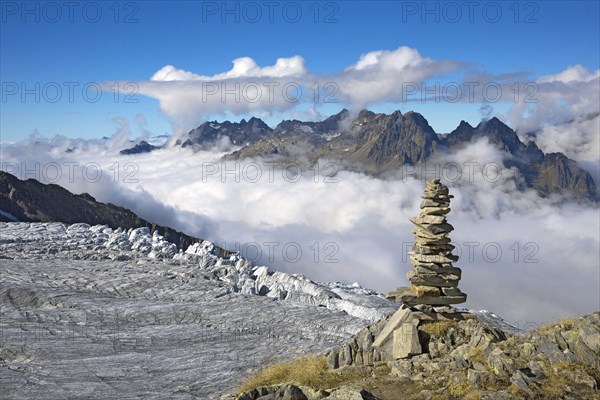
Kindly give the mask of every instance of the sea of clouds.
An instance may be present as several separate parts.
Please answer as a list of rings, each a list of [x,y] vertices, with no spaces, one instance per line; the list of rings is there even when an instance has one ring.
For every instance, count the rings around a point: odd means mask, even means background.
[[[394,174],[384,180],[340,168],[334,161],[322,160],[317,167],[295,166],[281,169],[261,159],[220,163],[227,151],[235,150],[227,140],[201,151],[175,146],[175,139],[211,116],[276,115],[307,120],[321,119],[315,107],[334,90],[336,99],[356,113],[361,108],[383,103],[407,103],[406,89],[436,96],[436,83],[449,83],[448,73],[458,77],[455,85],[475,84],[502,89],[499,101],[513,103],[505,113],[494,113],[494,104],[479,90],[455,100],[462,103],[481,103],[484,117],[495,115],[515,129],[523,141],[534,140],[544,152],[562,151],[591,173],[600,187],[600,71],[589,71],[581,65],[570,66],[557,74],[535,77],[524,71],[494,76],[459,60],[437,60],[422,55],[415,49],[403,46],[396,49],[366,52],[344,70],[325,76],[309,71],[301,55],[278,59],[272,66],[259,66],[251,57],[236,58],[230,70],[208,76],[166,65],[147,80],[137,82],[140,94],[156,99],[160,109],[173,125],[173,134],[164,149],[140,155],[119,155],[120,150],[133,146],[128,120],[114,118],[119,128],[108,140],[71,139],[59,136],[49,139],[36,135],[17,143],[1,143],[0,154],[1,168],[18,176],[58,184],[75,193],[87,192],[98,200],[129,208],[144,218],[239,251],[254,262],[322,281],[356,282],[384,293],[408,284],[404,274],[411,268],[407,255],[413,240],[409,218],[418,215],[424,179],[439,176],[447,183],[454,197],[449,221],[456,229],[451,235],[461,259],[455,264],[465,271],[459,287],[468,294],[467,307],[491,310],[520,326],[600,310],[600,211],[597,204],[559,196],[542,198],[533,190],[519,191],[516,184],[521,179],[516,171],[502,168],[504,154],[482,139],[453,154],[439,154],[427,169]],[[291,100],[286,84],[306,89],[297,102]],[[143,139],[150,137],[143,115],[136,122],[144,128]],[[321,96],[317,102],[311,89],[315,83]],[[237,87],[233,100],[224,92]],[[516,100],[515,82],[521,91]],[[441,102],[454,102],[442,97]]]
[[[340,170],[334,162],[325,160],[310,168],[298,165],[282,168],[259,159],[224,163],[219,161],[226,153],[217,149],[198,151],[171,145],[151,153],[127,156],[117,153],[124,147],[131,147],[120,130],[110,140],[45,139],[37,137],[1,146],[2,169],[23,178],[34,178],[46,183],[57,183],[75,193],[87,192],[99,201],[112,203],[129,208],[147,220],[171,226],[188,234],[210,240],[232,250],[237,250],[258,264],[293,273],[299,273],[318,281],[358,282],[363,286],[385,293],[408,284],[404,274],[411,268],[407,255],[413,240],[409,218],[418,215],[424,179],[439,176],[448,184],[454,197],[449,221],[456,229],[451,235],[461,259],[455,264],[464,270],[460,288],[468,294],[467,307],[490,310],[523,327],[569,315],[589,313],[599,309],[600,283],[600,213],[597,205],[557,196],[542,199],[533,190],[521,191],[516,189],[517,172],[502,167],[503,154],[483,139],[454,154],[437,156],[426,170],[409,170],[413,176],[400,173],[382,180],[359,173]]]

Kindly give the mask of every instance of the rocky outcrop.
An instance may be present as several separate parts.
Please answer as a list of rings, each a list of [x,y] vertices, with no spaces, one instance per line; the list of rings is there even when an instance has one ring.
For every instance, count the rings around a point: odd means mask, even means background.
[[[176,144],[183,147],[194,146],[209,147],[213,146],[221,139],[228,138],[233,145],[244,145],[274,136],[274,130],[258,118],[253,117],[249,120],[242,119],[239,123],[226,121],[220,123],[216,121],[212,121],[206,122],[191,131],[185,136],[177,140]]]
[[[553,193],[570,193],[578,197],[588,197],[597,190],[597,186],[590,174],[586,171],[578,167],[576,161],[570,159],[562,153],[551,153],[544,155],[542,162],[538,165],[532,165],[534,171],[529,178],[533,187],[537,189],[542,194],[547,196]]]
[[[327,361],[329,368],[334,369],[350,366],[371,366],[377,363],[385,360],[379,349],[373,346],[376,337],[378,337],[388,322],[389,316],[362,329],[349,340],[328,352],[327,357]]]
[[[337,388],[326,390],[319,390],[304,386],[299,386],[292,384],[285,384],[283,385],[276,385],[265,387],[260,387],[239,395],[225,396],[221,397],[221,400],[316,400],[324,399],[331,400],[380,400],[372,394],[358,386],[352,385],[347,385]]]
[[[437,180],[427,182],[419,217],[414,218],[416,241],[410,256],[414,269],[407,274],[412,288],[402,288],[388,296],[402,303],[399,309],[391,316],[366,327],[342,344],[329,351],[326,357],[329,369],[375,367],[384,363],[390,368],[390,374],[400,380],[408,380],[423,387],[427,395],[447,393],[456,398],[498,396],[512,398],[554,395],[558,392],[584,397],[597,391],[600,375],[600,313],[540,328],[521,336],[515,336],[485,322],[488,317],[478,319],[477,314],[457,310],[448,305],[464,301],[466,297],[457,287],[461,272],[451,264],[458,259],[452,253],[453,248],[447,235],[454,229],[446,220],[451,196],[447,188]]]
[[[319,122],[292,120],[283,120],[274,129],[271,136],[255,141],[251,141],[245,146],[224,157],[224,160],[235,160],[247,158],[263,157],[273,161],[278,161],[303,165],[309,168],[311,163],[317,162],[323,149],[327,147],[331,140],[339,136],[342,129],[342,121],[350,117],[348,111],[346,109]]]
[[[415,164],[425,160],[433,153],[439,140],[437,135],[422,115],[418,113],[410,112],[403,115],[398,111],[389,115],[373,113],[362,111],[352,125],[351,135],[355,137],[357,144],[354,153],[348,157],[350,161],[355,161],[365,165],[387,170],[400,167],[405,164]]]
[[[484,137],[507,155],[503,162],[506,168],[516,168],[521,179],[515,182],[522,188],[534,188],[543,196],[547,196],[553,193],[566,193],[582,198],[597,199],[597,184],[589,173],[578,166],[576,162],[570,159],[561,153],[552,153],[544,154],[534,142],[522,143],[516,132],[495,117],[487,121],[482,121],[478,126],[473,127],[463,121],[457,128],[440,141],[440,149],[452,151],[463,148],[468,144],[476,140]]]
[[[421,322],[415,329],[396,330],[393,336],[389,335],[389,326],[402,327],[419,319],[407,308],[401,309],[394,316],[366,327],[343,344],[328,352],[328,364],[330,369],[347,368],[361,368],[380,365],[385,362],[389,366],[391,376],[401,382],[409,382],[423,389],[419,398],[430,398],[435,395],[451,398],[501,398],[514,399],[555,398],[568,399],[595,398],[600,381],[600,312],[577,318],[571,318],[538,328],[519,336],[511,335],[478,319]],[[393,359],[386,359],[381,350],[386,348],[386,340],[392,350],[384,352]],[[379,356],[370,358],[354,356],[367,353]],[[371,333],[368,340],[364,340],[367,332]],[[395,353],[399,349],[403,350],[402,354]]]

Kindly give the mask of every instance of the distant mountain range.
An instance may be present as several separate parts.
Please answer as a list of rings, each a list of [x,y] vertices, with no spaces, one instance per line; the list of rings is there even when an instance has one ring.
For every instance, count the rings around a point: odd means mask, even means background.
[[[161,146],[156,146],[151,144],[146,141],[142,140],[132,148],[124,149],[120,151],[120,154],[124,154],[126,155],[144,153],[150,152],[157,149],[161,148]]]
[[[233,145],[242,147],[224,158],[237,160],[246,158],[263,157],[282,161],[314,163],[320,159],[337,160],[343,168],[381,177],[397,170],[404,165],[420,166],[437,155],[454,153],[476,140],[485,137],[500,150],[506,153],[503,166],[517,168],[521,177],[517,183],[520,189],[533,188],[545,197],[553,193],[571,194],[579,198],[598,199],[597,187],[591,175],[562,153],[543,153],[533,141],[523,144],[515,131],[495,117],[474,127],[463,120],[454,131],[444,135],[437,134],[422,115],[416,112],[379,114],[363,109],[354,119],[346,109],[320,122],[305,122],[297,120],[285,120],[272,129],[259,118],[235,122],[208,121],[194,129],[175,143],[179,146],[208,148],[227,136]],[[132,152],[154,149],[140,143]]]
[[[90,195],[86,193],[78,195],[72,193],[60,186],[53,184],[43,184],[34,179],[22,180],[4,171],[0,171],[0,222],[62,222],[67,224],[78,223],[86,223],[92,225],[107,225],[113,229],[122,228],[126,229],[144,227],[148,227],[151,233],[157,232],[170,242],[176,244],[179,249],[185,250],[192,244],[203,240],[183,234],[169,227],[163,226],[144,220],[128,209],[111,204],[99,203]],[[218,249],[224,254],[228,253],[224,250]]]

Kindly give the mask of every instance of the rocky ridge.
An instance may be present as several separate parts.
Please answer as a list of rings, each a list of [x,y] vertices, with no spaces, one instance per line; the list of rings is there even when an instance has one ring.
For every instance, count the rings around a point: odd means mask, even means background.
[[[162,146],[156,146],[151,144],[146,141],[143,140],[138,143],[134,145],[134,147],[128,149],[124,149],[119,152],[121,154],[126,155],[146,153],[162,148]]]

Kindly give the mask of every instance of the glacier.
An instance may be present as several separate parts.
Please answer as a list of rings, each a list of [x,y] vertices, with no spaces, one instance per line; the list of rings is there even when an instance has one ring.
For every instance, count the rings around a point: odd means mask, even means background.
[[[354,285],[316,283],[300,275],[292,275],[253,265],[235,253],[220,259],[216,246],[206,240],[181,251],[157,234],[151,235],[147,228],[125,230],[85,224],[39,223],[0,223],[0,384],[5,399],[103,398],[212,399],[232,390],[245,376],[267,364],[311,353],[320,354],[349,337],[371,322],[395,311],[398,306],[375,292]]]
[[[113,229],[105,225],[47,223],[1,222],[0,227],[0,384],[4,399],[98,399],[102,398],[185,399],[216,399],[224,394],[234,392],[237,384],[250,374],[269,364],[308,354],[323,354],[371,323],[395,312],[400,305],[356,283],[349,285],[338,282],[314,282],[302,275],[284,273],[256,265],[234,253],[221,258],[222,250],[209,241],[199,241],[183,251],[147,228]],[[506,330],[519,331],[491,312],[469,310],[488,322]]]

